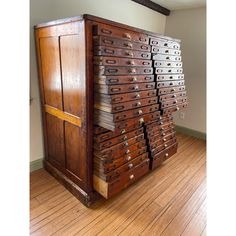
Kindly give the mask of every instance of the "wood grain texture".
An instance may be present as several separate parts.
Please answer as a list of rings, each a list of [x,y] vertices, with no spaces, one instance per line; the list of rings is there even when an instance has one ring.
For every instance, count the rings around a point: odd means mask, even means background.
[[[177,136],[179,143],[178,153],[166,161],[163,165],[117,196],[106,201],[102,199],[89,209],[81,203],[52,177],[43,170],[39,170],[31,173],[31,216],[30,227],[31,235],[141,235],[166,235],[170,236],[187,235],[199,236],[206,234],[206,172],[205,168],[206,164],[206,146],[204,141],[188,136],[179,133]]]

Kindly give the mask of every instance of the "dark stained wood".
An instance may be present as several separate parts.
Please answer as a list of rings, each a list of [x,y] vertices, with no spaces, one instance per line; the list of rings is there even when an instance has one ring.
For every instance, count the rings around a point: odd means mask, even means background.
[[[153,2],[154,1],[148,0],[131,0],[133,1],[147,7],[151,9],[167,16],[171,15],[170,14],[170,10],[158,4]]]

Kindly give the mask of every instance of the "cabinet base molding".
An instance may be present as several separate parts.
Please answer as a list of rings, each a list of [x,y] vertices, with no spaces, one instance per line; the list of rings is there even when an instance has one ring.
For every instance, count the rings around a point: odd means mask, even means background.
[[[100,196],[95,192],[87,193],[83,190],[76,184],[72,181],[60,171],[51,165],[48,161],[44,160],[44,162],[43,162],[45,170],[46,170],[54,177],[68,190],[78,199],[79,199],[81,203],[83,203],[86,207],[90,207],[94,202],[100,198]]]

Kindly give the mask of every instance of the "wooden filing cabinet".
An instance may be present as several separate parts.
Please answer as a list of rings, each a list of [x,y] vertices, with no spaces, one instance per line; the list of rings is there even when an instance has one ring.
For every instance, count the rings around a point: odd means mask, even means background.
[[[100,195],[106,198],[110,198],[159,166],[164,161],[176,153],[178,146],[174,129],[172,113],[187,106],[186,88],[182,66],[182,58],[179,40],[89,15],[79,16],[40,24],[35,26],[35,33],[43,123],[45,155],[44,167],[54,176],[84,204],[89,207]]]

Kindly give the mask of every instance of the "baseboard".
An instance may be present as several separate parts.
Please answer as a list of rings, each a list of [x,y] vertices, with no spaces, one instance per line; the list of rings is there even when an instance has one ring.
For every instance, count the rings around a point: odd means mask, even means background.
[[[30,162],[30,172],[36,171],[37,170],[43,168],[43,159],[44,158],[40,159]]]
[[[201,139],[206,140],[206,133],[200,132],[195,130],[180,126],[176,125],[175,126],[175,130],[178,132],[186,134],[190,136],[191,136]]]

